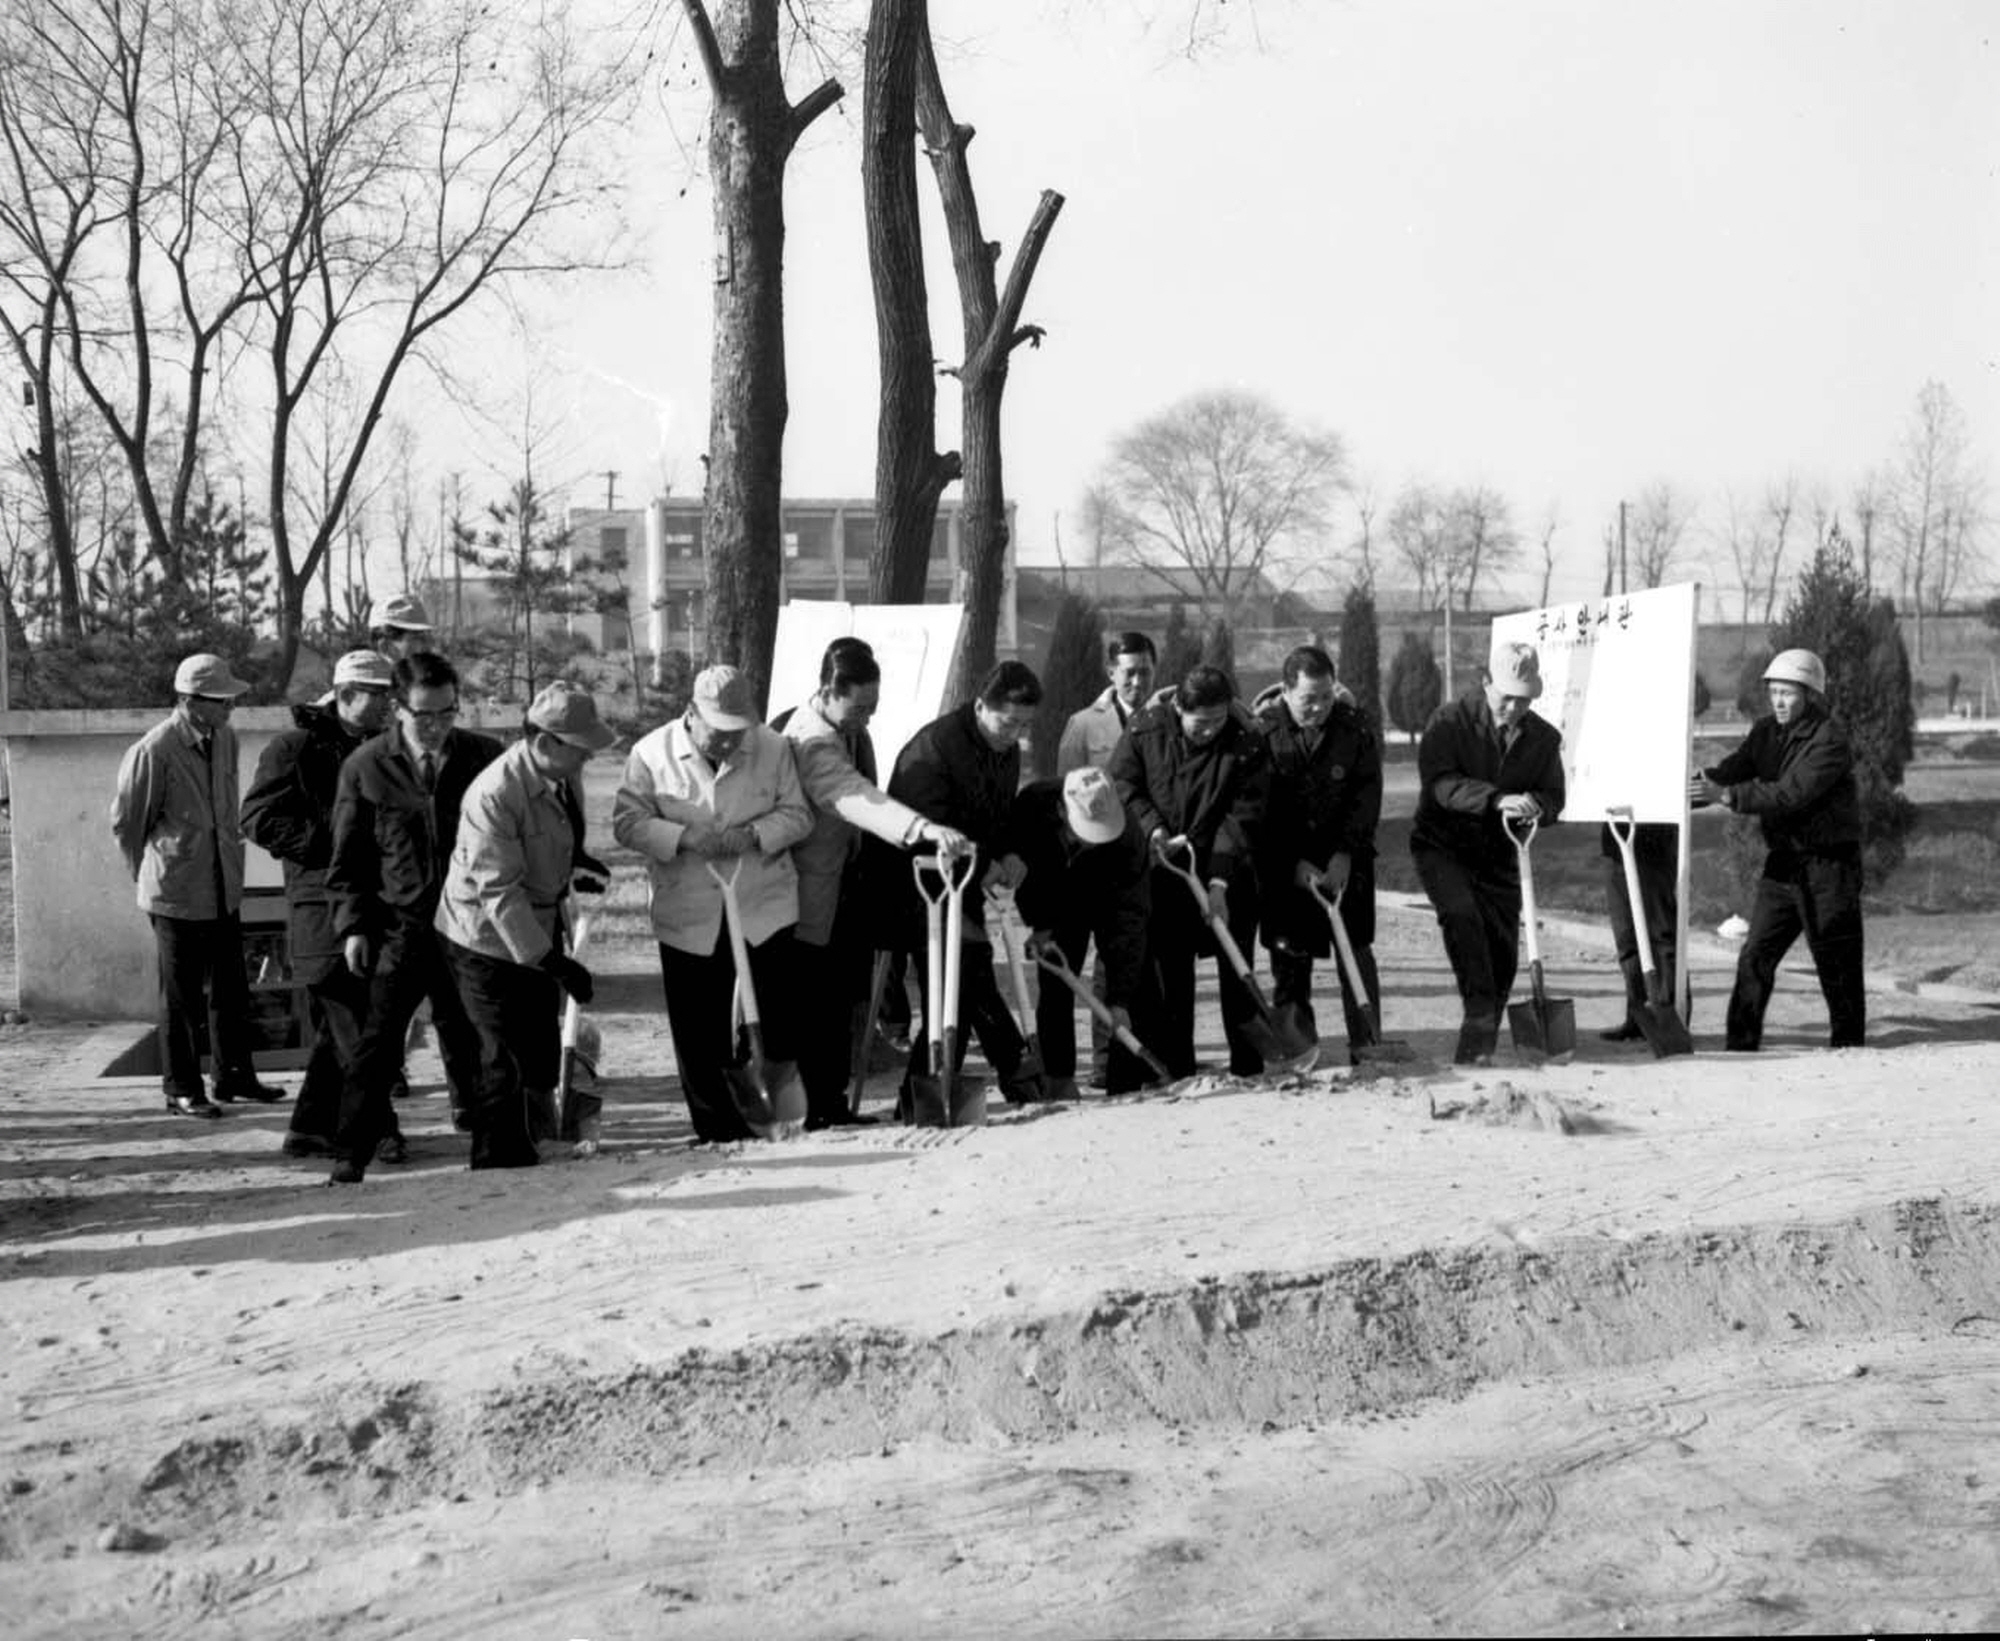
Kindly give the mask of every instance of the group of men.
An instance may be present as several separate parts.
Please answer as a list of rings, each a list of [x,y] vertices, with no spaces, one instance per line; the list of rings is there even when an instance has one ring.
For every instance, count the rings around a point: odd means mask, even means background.
[[[1133,1029],[1174,1078],[1193,1074],[1196,964],[1215,956],[1230,1072],[1258,1074],[1257,997],[1222,955],[1220,933],[1269,953],[1273,1006],[1310,1014],[1313,974],[1339,918],[1354,964],[1337,968],[1350,1045],[1380,1013],[1373,944],[1382,758],[1377,738],[1320,646],[1294,648],[1271,689],[1245,704],[1228,673],[1205,664],[1156,692],[1153,642],[1127,631],[1108,644],[1106,690],[1064,726],[1054,780],[1023,781],[1021,752],[1043,694],[1028,666],[1001,662],[966,701],[916,732],[882,783],[869,730],[884,684],[876,655],[858,638],[829,645],[812,696],[764,724],[748,678],[726,665],[697,674],[685,710],[631,747],[613,807],[613,835],[642,859],[679,1082],[697,1142],[730,1143],[756,1130],[735,1094],[744,993],[761,998],[765,1056],[800,1067],[810,1129],[864,1122],[851,1095],[857,1031],[870,1031],[872,955],[918,948],[922,915],[907,856],[964,862],[959,1052],[976,1037],[1009,1102],[1076,1097],[1080,1079],[1073,996],[1059,984],[1038,988],[1034,1054],[998,983],[988,911],[1025,923],[1030,953],[1081,973],[1095,945],[1095,986],[1113,1025]],[[314,1038],[285,1151],[332,1157],[338,1184],[405,1155],[395,1107],[412,1015],[427,1000],[473,1168],[531,1166],[559,1073],[558,1007],[593,996],[592,975],[568,948],[565,902],[609,877],[583,847],[582,766],[616,739],[587,692],[557,683],[536,696],[514,745],[456,727],[459,681],[414,601],[397,600],[371,648],[339,657],[331,690],[266,747],[239,815],[231,705],[248,687],[215,655],[188,657],[175,678],[175,713],[127,752],[112,821],[157,936],[165,1094],[170,1111],[210,1117],[196,1041],[206,1015],[216,1101],[281,1099],[253,1073],[239,915],[245,835],[284,862],[294,977],[304,982]],[[1438,710],[1421,737],[1411,851],[1461,993],[1460,1063],[1489,1061],[1518,964],[1520,885],[1515,835],[1559,819],[1565,797],[1559,733],[1532,709],[1542,685],[1532,647],[1500,644],[1481,687]],[[1760,816],[1772,845],[1728,1013],[1728,1047],[1755,1049],[1778,958],[1802,930],[1820,967],[1838,1047],[1862,1040],[1858,825],[1850,750],[1826,707],[1818,658],[1795,650],[1767,673],[1773,709],[1728,759],[1691,777],[1690,798]],[[1114,1095],[1142,1087],[1149,1068],[1100,1031],[1092,1079]],[[1647,854],[1647,926],[1672,972],[1672,881]],[[1612,905],[1625,947],[1637,948],[1619,876]],[[922,1069],[929,1046],[918,1028],[909,1065]]]

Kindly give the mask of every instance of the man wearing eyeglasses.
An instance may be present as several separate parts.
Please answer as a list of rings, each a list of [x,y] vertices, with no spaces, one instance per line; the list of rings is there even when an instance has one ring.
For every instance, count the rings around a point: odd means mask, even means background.
[[[366,1023],[345,1085],[330,1148],[340,1157],[335,1178],[356,1183],[382,1140],[397,1130],[392,1091],[401,1073],[408,1027],[421,999],[429,999],[456,1120],[462,1118],[478,1084],[479,1044],[456,991],[433,920],[467,787],[502,751],[495,738],[458,728],[458,673],[436,653],[416,653],[395,664],[395,722],[352,754],[342,767],[333,815],[332,863],[327,877],[343,966],[368,993]]]

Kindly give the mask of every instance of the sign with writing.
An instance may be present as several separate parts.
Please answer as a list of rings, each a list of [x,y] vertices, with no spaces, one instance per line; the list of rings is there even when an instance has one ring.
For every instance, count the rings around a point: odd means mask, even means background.
[[[898,751],[919,729],[945,711],[944,693],[959,641],[964,612],[962,604],[858,605],[842,601],[793,599],[780,607],[769,704],[771,716],[805,701],[817,690],[821,659],[828,644],[837,637],[856,636],[872,645],[883,674],[880,704],[870,727],[881,778],[885,785]]]
[[[1567,792],[1564,821],[1600,820],[1612,807],[1629,807],[1638,821],[1686,823],[1696,620],[1696,587],[1684,584],[1521,612],[1494,620],[1491,642],[1525,641],[1538,651],[1545,690],[1534,709],[1561,731]]]

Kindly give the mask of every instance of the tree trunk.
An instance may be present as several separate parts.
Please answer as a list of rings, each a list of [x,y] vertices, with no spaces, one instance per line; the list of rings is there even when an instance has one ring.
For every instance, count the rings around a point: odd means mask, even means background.
[[[750,675],[760,707],[767,697],[774,652],[782,565],[782,444],[788,413],[782,299],[784,169],[800,133],[843,93],[829,80],[795,106],[786,98],[779,50],[779,0],[721,0],[712,25],[703,0],[683,0],[702,58],[713,100],[709,131],[709,159],[714,198],[715,249],[711,405],[703,520],[707,661],[733,663]]]
[[[878,345],[879,389],[875,486],[876,544],[869,585],[872,602],[919,603],[925,596],[938,501],[944,486],[960,473],[959,458],[941,456],[936,447],[934,366],[916,179],[916,113],[918,62],[928,49],[927,0],[872,0],[866,38],[863,132],[864,206]]]
[[[927,27],[918,47],[917,106],[945,217],[962,313],[964,357],[956,373],[961,386],[963,469],[961,542],[965,575],[965,626],[946,698],[963,700],[995,662],[1009,533],[1002,465],[1001,410],[1012,350],[1024,341],[1039,345],[1043,331],[1018,321],[1044,245],[1064,202],[1062,195],[1045,189],[1018,249],[1003,297],[995,288],[998,247],[984,240],[966,152],[974,130],[952,121]]]

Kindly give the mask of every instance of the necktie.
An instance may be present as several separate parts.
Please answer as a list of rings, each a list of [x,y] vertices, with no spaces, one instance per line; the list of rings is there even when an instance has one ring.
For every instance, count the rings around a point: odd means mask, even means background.
[[[420,774],[423,785],[427,793],[434,792],[435,787],[436,767],[435,758],[429,754],[425,754],[420,761]]]

